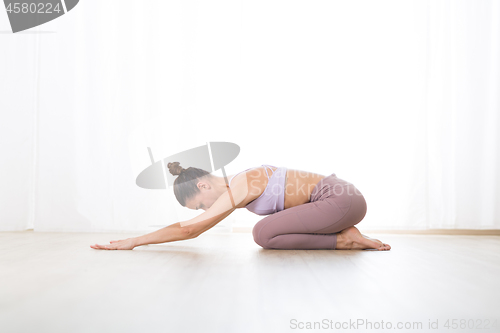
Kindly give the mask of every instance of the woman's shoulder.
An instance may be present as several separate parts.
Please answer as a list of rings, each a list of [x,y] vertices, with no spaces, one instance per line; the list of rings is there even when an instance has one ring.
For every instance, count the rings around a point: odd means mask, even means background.
[[[260,196],[267,186],[267,182],[268,178],[265,171],[265,167],[261,165],[262,166],[258,166],[246,169],[234,175],[229,177],[229,185],[232,190],[241,191],[245,192],[245,199],[242,203],[238,208],[244,207],[250,202],[254,200]],[[269,178],[271,174],[268,170]]]
[[[264,166],[262,165],[258,165],[260,166],[255,166],[244,170],[234,174],[235,175],[229,175],[228,177],[229,181],[238,176],[247,175],[251,174],[254,175],[262,172],[263,169],[264,171]]]
[[[228,175],[229,183],[231,183],[231,181],[237,177],[241,178],[250,177],[254,179],[263,176],[268,176],[270,177],[272,175],[274,171],[278,169],[278,167],[270,165],[265,164],[257,166],[256,166],[249,168],[248,168],[233,175]]]

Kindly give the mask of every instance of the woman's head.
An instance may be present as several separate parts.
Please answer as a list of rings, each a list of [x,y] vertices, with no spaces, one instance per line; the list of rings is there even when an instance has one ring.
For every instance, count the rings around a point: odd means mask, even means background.
[[[172,162],[167,164],[170,173],[175,176],[179,176],[174,180],[174,193],[179,203],[183,206],[192,209],[207,209],[215,202],[220,195],[220,189],[215,181],[215,177],[206,171],[198,168],[190,167],[186,169],[182,168],[179,162]]]

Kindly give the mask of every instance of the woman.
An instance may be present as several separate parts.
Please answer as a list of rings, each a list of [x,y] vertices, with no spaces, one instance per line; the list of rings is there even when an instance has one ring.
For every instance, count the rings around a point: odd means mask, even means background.
[[[268,215],[255,225],[252,232],[256,243],[266,249],[329,249],[334,250],[373,249],[383,251],[391,249],[389,245],[362,235],[355,226],[364,218],[367,208],[364,197],[353,184],[339,178],[333,173],[329,176],[268,165],[247,169],[231,177],[227,184],[224,177],[215,176],[204,170],[192,167],[185,169],[180,166],[179,162],[167,163],[170,174],[178,176],[174,182],[174,194],[181,205],[191,209],[203,209],[205,212],[190,220],[179,222],[143,236],[110,242],[110,245],[92,245],[93,249],[122,250],[130,250],[137,246],[191,239],[195,238],[221,221],[238,208],[245,208],[259,215]]]

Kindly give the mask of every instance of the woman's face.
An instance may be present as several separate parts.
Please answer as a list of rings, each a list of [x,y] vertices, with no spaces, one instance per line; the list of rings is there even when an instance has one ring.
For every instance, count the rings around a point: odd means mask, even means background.
[[[200,192],[192,198],[186,200],[186,207],[192,209],[199,209],[206,210],[211,207],[213,203],[217,200],[220,194],[216,193],[215,189],[208,183],[200,181],[197,186]]]

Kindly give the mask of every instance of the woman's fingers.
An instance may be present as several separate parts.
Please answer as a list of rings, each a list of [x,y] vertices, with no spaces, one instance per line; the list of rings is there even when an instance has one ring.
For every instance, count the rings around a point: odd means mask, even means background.
[[[112,241],[109,243],[114,242],[111,244],[103,245],[97,244],[89,246],[94,249],[113,250],[131,250],[136,246],[133,241],[129,238],[128,239],[120,241]]]
[[[91,248],[98,249],[103,249],[107,250],[114,249],[117,247],[113,245],[104,245],[96,244],[90,247],[93,247]]]

